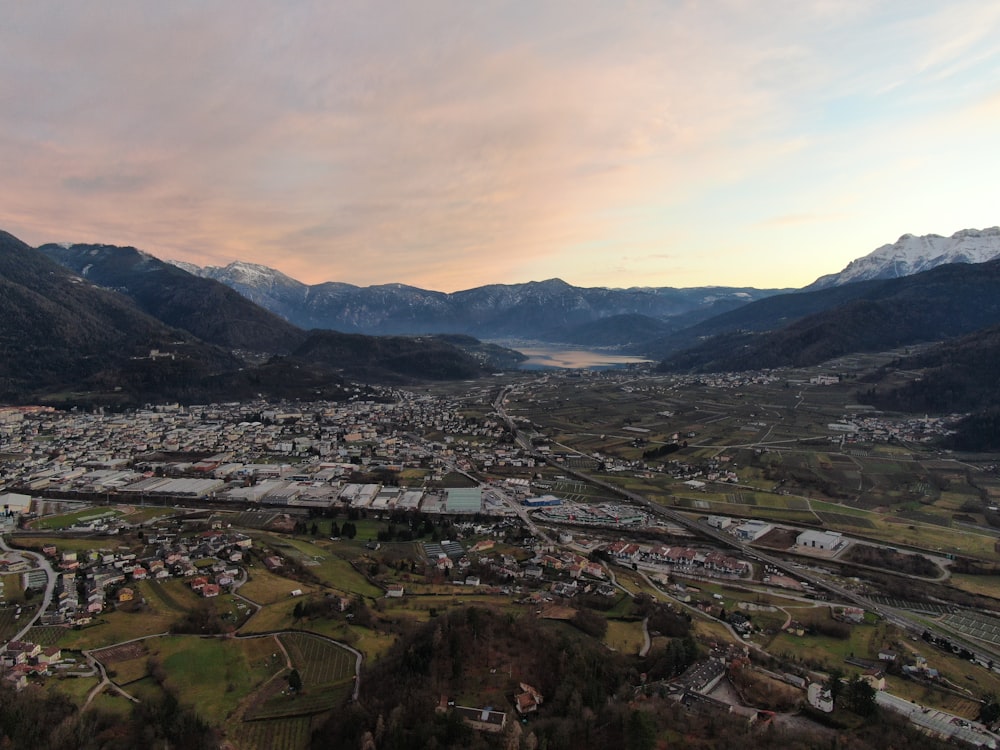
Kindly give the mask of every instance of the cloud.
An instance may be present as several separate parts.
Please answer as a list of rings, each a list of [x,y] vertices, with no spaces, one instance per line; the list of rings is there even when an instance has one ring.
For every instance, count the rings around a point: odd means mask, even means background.
[[[8,228],[35,242],[61,239],[132,244],[162,255],[217,265],[237,258],[272,265],[306,281],[403,282],[446,290],[557,275],[582,284],[669,282],[678,275],[706,284],[719,267],[702,259],[729,247],[742,247],[741,231],[768,243],[768,232],[861,221],[852,192],[892,161],[879,156],[895,142],[927,144],[904,119],[924,117],[920,105],[963,96],[935,79],[969,78],[989,62],[994,15],[967,5],[952,12],[933,3],[808,2],[630,3],[620,7],[598,2],[491,3],[400,2],[395,4],[299,2],[278,7],[266,2],[105,2],[82,5],[47,2],[12,5],[0,34],[0,107],[0,159],[17,179],[0,188]],[[974,30],[959,25],[963,10],[980,21]],[[756,270],[766,272],[768,255],[758,252]]]

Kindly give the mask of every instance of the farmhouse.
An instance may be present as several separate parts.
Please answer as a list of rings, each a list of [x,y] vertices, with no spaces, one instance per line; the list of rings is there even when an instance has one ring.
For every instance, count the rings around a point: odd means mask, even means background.
[[[386,596],[391,597],[398,598],[403,596],[404,592],[404,586],[401,584],[388,584]]]
[[[522,682],[519,684],[520,692],[515,694],[514,698],[516,709],[521,715],[537,711],[538,707],[544,700],[542,694],[532,686]]]

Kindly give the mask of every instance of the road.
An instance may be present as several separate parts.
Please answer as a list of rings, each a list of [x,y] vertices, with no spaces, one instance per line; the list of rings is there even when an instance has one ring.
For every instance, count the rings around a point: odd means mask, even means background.
[[[920,726],[932,733],[947,738],[953,738],[963,741],[973,747],[982,747],[997,748],[1000,737],[988,731],[976,722],[971,722],[946,712],[927,708],[885,692],[877,691],[875,697],[878,705],[906,716],[911,722]]]
[[[26,558],[34,559],[37,565],[47,573],[47,583],[42,598],[41,605],[35,614],[19,632],[9,640],[22,640],[26,634],[36,623],[47,609],[52,599],[56,583],[56,573],[45,557],[36,553],[23,551],[19,549],[14,550],[9,547],[3,537],[0,535],[0,548],[5,552],[14,552]]]

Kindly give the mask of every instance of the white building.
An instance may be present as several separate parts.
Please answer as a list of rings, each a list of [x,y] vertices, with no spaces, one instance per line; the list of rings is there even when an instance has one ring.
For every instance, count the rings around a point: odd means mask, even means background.
[[[773,525],[763,521],[755,520],[749,520],[735,528],[734,532],[738,539],[745,541],[755,541],[762,537],[773,529]]]
[[[732,523],[732,519],[728,517],[712,515],[707,518],[707,522],[709,526],[720,530],[728,528]]]
[[[808,530],[799,534],[796,539],[796,545],[819,550],[832,550],[836,549],[842,545],[844,541],[840,532],[835,532],[812,530]]]

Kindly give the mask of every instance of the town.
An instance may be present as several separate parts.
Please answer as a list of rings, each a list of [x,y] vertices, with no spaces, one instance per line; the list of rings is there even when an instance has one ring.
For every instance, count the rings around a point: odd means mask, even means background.
[[[411,628],[461,606],[489,606],[545,621],[571,623],[617,652],[643,659],[666,649],[673,666],[634,686],[637,695],[663,695],[689,712],[744,716],[760,730],[810,711],[818,732],[837,703],[861,715],[877,707],[900,714],[929,735],[993,748],[1000,709],[989,697],[1000,692],[1000,618],[992,617],[990,591],[972,584],[967,571],[993,573],[997,556],[992,536],[966,535],[954,547],[924,543],[935,523],[931,502],[905,529],[884,523],[885,511],[844,501],[845,488],[808,479],[798,467],[805,450],[824,468],[852,462],[847,489],[863,488],[872,455],[948,430],[947,420],[899,420],[851,410],[831,397],[840,379],[753,374],[720,382],[619,372],[578,376],[543,375],[438,391],[370,388],[345,402],[174,404],[118,413],[11,407],[0,410],[0,474],[5,546],[0,566],[4,682],[19,689],[58,689],[73,680],[83,705],[136,701],[168,684],[192,688],[193,670],[153,679],[177,650],[165,634],[240,636],[223,646],[254,667],[212,704],[237,746],[262,746],[281,721],[295,721],[298,745],[334,702],[358,696],[366,668]],[[477,707],[443,699],[438,709],[487,734],[509,731],[509,718],[545,715],[551,688],[537,673],[516,675],[512,664],[505,675],[493,666]],[[996,487],[995,466],[985,461],[974,478],[931,452],[927,479],[908,481],[928,496],[947,481],[951,507],[985,517],[978,489]],[[584,386],[603,400],[587,417],[565,395]],[[269,641],[285,656],[255,662],[250,637]],[[290,705],[268,688],[277,674],[303,699]],[[685,657],[676,649],[682,635],[698,645]],[[793,438],[786,424],[807,413]],[[305,654],[314,652],[328,672],[314,668]],[[635,492],[660,499],[637,504]],[[958,475],[972,483],[964,496]]]

